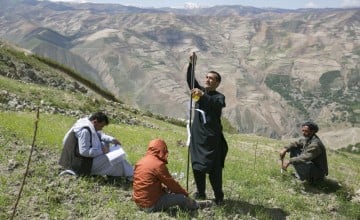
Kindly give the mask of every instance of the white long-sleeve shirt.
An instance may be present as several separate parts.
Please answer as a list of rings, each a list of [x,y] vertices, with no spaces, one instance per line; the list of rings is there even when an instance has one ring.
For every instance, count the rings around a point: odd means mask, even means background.
[[[102,150],[102,148],[103,144],[112,142],[115,138],[111,136],[107,135],[100,131],[96,131],[95,128],[92,123],[88,118],[82,118],[77,121],[69,131],[68,133],[72,131],[74,131],[76,138],[78,138],[78,142],[79,152],[82,156],[89,157],[95,157],[104,154]],[[88,129],[85,129],[85,126],[89,128],[91,132],[90,133]]]

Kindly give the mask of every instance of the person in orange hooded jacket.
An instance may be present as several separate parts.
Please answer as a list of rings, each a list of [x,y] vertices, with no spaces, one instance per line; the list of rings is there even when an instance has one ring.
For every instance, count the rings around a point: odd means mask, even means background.
[[[137,206],[144,211],[151,212],[162,211],[174,206],[178,206],[180,209],[187,210],[194,210],[198,208],[196,201],[190,198],[188,193],[170,174],[167,167],[168,149],[164,140],[160,139],[155,139],[150,141],[148,147],[146,155],[137,162],[135,166],[133,180],[133,199]]]

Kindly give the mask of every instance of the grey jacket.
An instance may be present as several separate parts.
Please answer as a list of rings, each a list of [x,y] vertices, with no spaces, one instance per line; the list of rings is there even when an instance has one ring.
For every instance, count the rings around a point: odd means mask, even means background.
[[[298,156],[290,158],[290,164],[305,163],[309,161],[313,162],[319,169],[323,171],[324,175],[327,176],[328,174],[328,167],[326,151],[324,144],[322,143],[320,139],[317,135],[313,135],[313,136],[307,139],[303,138],[290,144],[290,145],[285,147],[288,151],[293,148],[300,148],[302,153]]]

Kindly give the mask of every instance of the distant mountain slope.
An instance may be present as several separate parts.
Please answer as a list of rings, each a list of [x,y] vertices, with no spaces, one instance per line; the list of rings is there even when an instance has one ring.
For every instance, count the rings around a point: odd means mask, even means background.
[[[7,112],[14,112],[33,111],[39,106],[42,113],[53,114],[59,114],[79,118],[90,114],[96,111],[103,111],[110,117],[113,122],[134,125],[138,125],[150,128],[157,128],[150,122],[154,120],[163,121],[185,128],[185,122],[164,116],[154,114],[148,111],[144,112],[125,104],[116,98],[109,92],[99,87],[93,82],[83,77],[78,73],[71,69],[52,60],[40,57],[27,50],[0,40],[0,111]]]
[[[142,112],[137,109],[123,104],[110,93],[101,89],[86,79],[82,78],[70,69],[64,66],[58,66],[58,63],[35,56],[29,51],[15,46],[5,42],[0,42],[0,77],[3,76],[6,78],[0,78],[0,110],[9,111],[24,111],[28,110],[33,111],[42,101],[41,107],[42,111],[53,114],[62,114],[79,117],[101,109],[106,112],[115,122],[154,128],[154,125],[150,121],[154,118],[185,127],[184,122],[174,119],[154,114],[148,111]],[[360,144],[359,127],[343,128],[332,131],[328,131],[321,129],[319,134],[327,147],[331,149],[337,149]],[[233,133],[233,129],[225,119],[223,122],[225,132]],[[20,84],[29,83],[28,86],[20,85],[16,87],[14,81],[20,81]]]
[[[346,128],[359,127],[360,119],[360,69],[359,65],[360,51],[360,9],[309,9],[295,10],[261,9],[239,6],[222,6],[192,10],[154,9],[143,9],[118,5],[96,4],[76,4],[41,2],[32,0],[20,1],[1,0],[0,38],[16,43],[41,55],[49,57],[71,67],[130,105],[153,112],[173,117],[186,118],[188,102],[188,91],[185,81],[185,74],[189,53],[196,50],[199,57],[196,73],[200,81],[205,72],[212,69],[217,70],[223,75],[223,81],[219,88],[226,96],[227,106],[222,114],[242,133],[254,133],[275,138],[298,136],[298,123],[308,119],[316,120],[326,132]]]

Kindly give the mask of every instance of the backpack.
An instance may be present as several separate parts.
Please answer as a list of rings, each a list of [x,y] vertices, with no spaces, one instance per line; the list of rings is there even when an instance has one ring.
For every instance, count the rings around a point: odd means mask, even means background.
[[[63,144],[63,148],[61,156],[59,161],[59,165],[60,165],[65,169],[74,171],[77,175],[90,175],[92,166],[93,158],[91,157],[85,157],[79,154],[78,140],[76,136],[74,131],[71,131],[65,140]],[[87,129],[91,134],[91,131],[89,127],[84,127],[84,129]],[[90,143],[92,143],[92,141],[90,138]],[[92,147],[91,145],[90,148]]]

